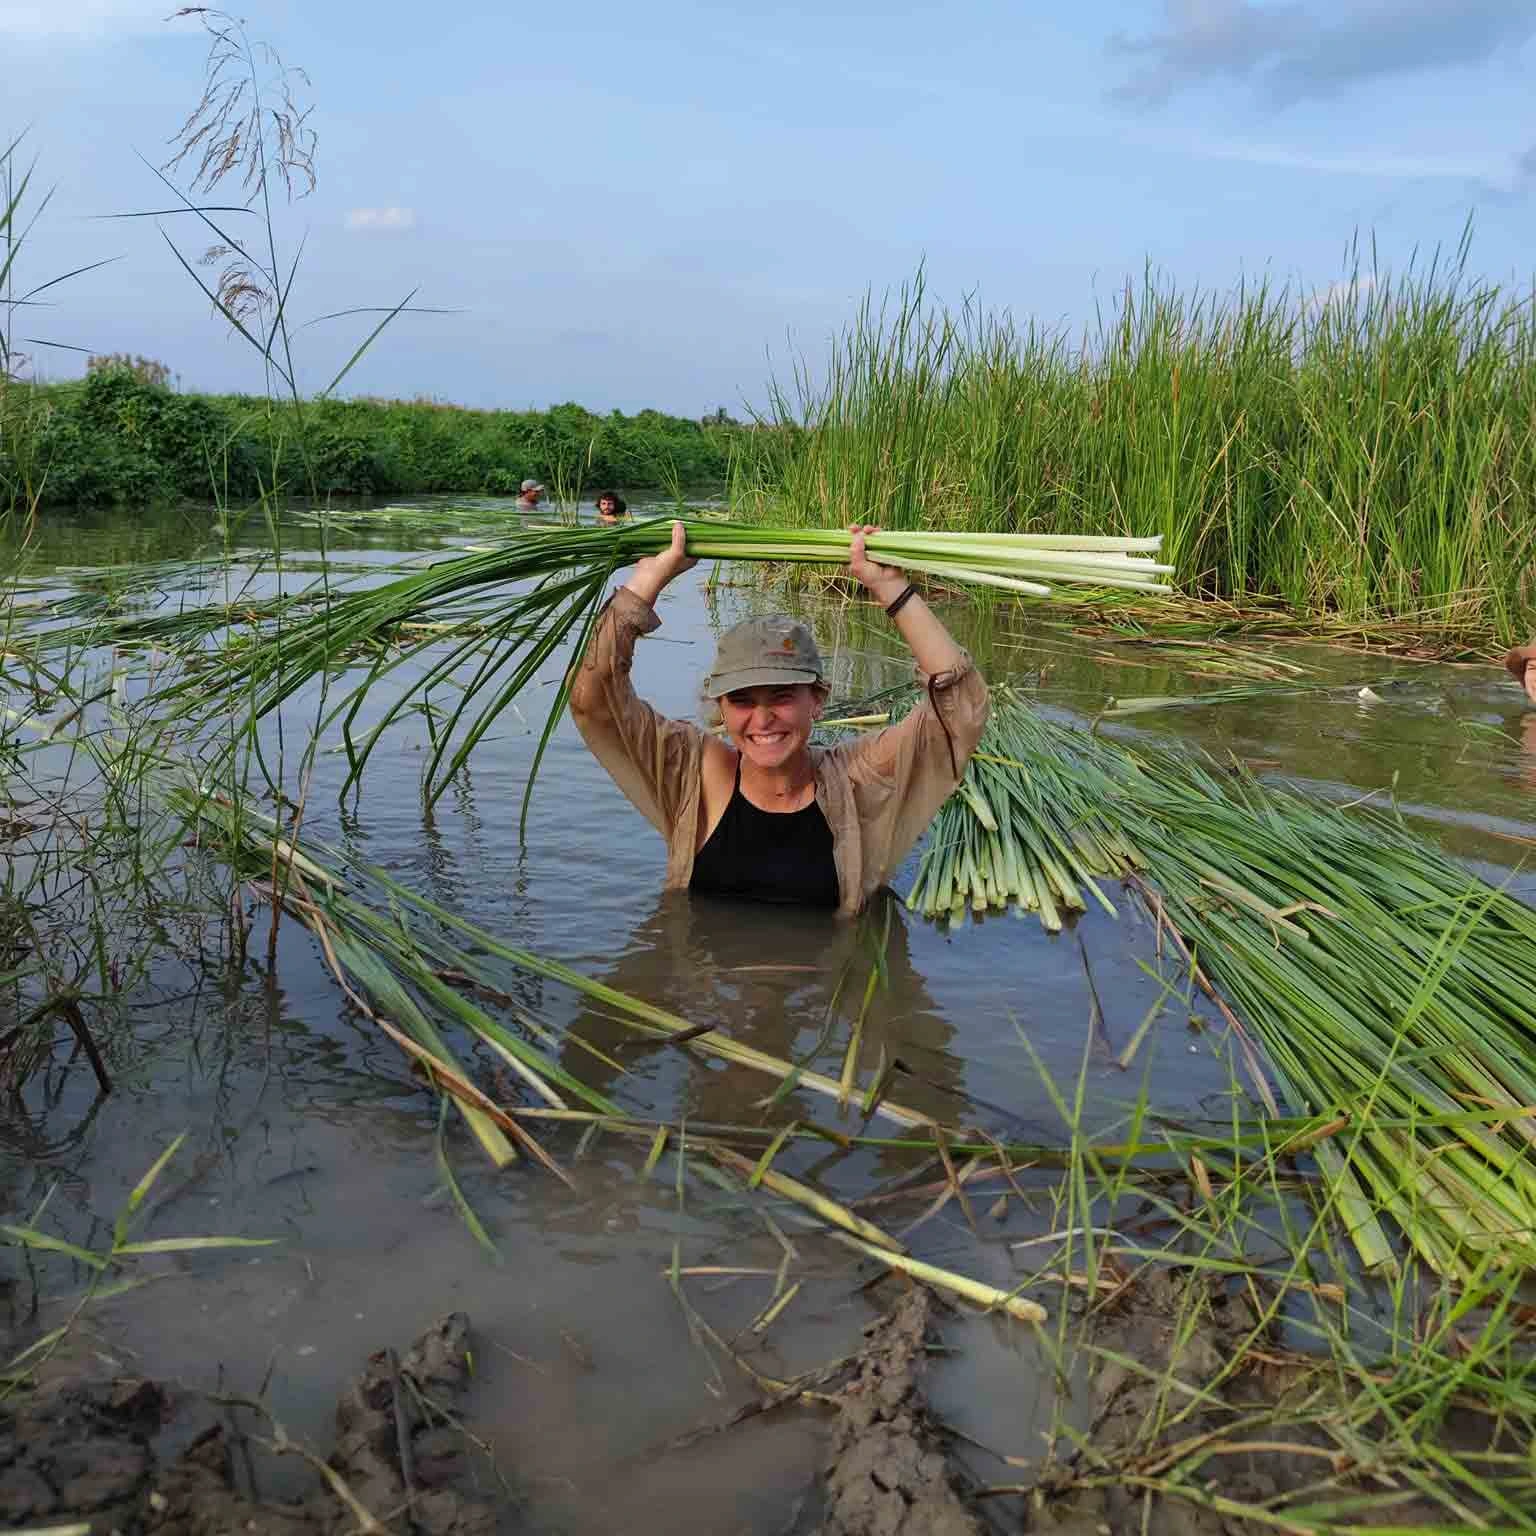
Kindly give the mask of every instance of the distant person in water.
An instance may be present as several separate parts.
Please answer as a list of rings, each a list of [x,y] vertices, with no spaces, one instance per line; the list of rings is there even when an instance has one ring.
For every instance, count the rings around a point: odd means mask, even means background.
[[[530,478],[526,478],[521,482],[520,493],[518,499],[520,506],[529,510],[537,509],[545,488],[540,482]]]
[[[924,689],[901,722],[825,749],[809,743],[830,691],[814,638],[804,625],[783,614],[745,620],[722,635],[702,691],[708,714],[720,717],[725,739],[685,721],[667,719],[636,695],[630,679],[635,642],[661,624],[654,605],[667,584],[697,563],[687,555],[685,527],[677,522],[669,549],[641,559],[604,608],[585,654],[570,674],[569,710],[590,750],[667,843],[665,888],[750,901],[787,903],[853,915],[884,885],[958,783],[981,735],[989,709],[987,687],[972,662],[900,571],[869,559],[864,545],[870,526],[852,528],[849,572],[885,610],[913,655]]]
[[[627,503],[614,491],[603,491],[597,498],[596,505],[599,519],[606,523],[618,522],[627,515]]]
[[[1536,704],[1536,641],[1527,646],[1513,649],[1508,652],[1505,659],[1505,667],[1518,682],[1522,683],[1527,695],[1533,704]]]

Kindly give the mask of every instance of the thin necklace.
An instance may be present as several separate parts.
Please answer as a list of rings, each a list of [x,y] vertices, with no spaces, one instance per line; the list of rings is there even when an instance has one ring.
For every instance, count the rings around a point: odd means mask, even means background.
[[[767,791],[773,799],[787,800],[800,797],[808,787],[813,787],[815,780],[814,769],[812,769],[805,780],[786,790],[775,789]]]

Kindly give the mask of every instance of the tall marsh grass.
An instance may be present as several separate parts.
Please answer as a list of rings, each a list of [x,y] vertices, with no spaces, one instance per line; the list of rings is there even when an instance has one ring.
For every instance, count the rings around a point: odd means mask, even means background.
[[[1225,295],[1182,289],[1152,274],[1127,288],[1080,341],[967,304],[954,311],[932,301],[921,274],[883,304],[867,299],[820,372],[798,364],[789,382],[776,382],[760,430],[743,438],[732,473],[732,503],[752,519],[839,525],[862,519],[888,526],[1163,535],[1163,553],[1195,593],[1235,601],[1276,600],[1298,613],[1358,620],[1411,619],[1503,641],[1536,620],[1536,326],[1531,295],[1472,276],[1465,239],[1452,259],[1390,275],[1353,252],[1344,280],[1321,295],[1263,279]]]

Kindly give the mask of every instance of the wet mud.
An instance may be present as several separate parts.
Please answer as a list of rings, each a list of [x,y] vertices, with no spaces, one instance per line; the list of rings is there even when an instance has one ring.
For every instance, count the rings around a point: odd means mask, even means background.
[[[1444,1508],[1406,1493],[1402,1481],[1372,1469],[1372,1428],[1358,1425],[1351,1454],[1318,1425],[1328,1417],[1342,1422],[1341,1401],[1320,1386],[1320,1360],[1290,1352],[1260,1320],[1250,1295],[1200,1274],[1148,1269],[1138,1274],[1124,1302],[1092,1329],[1092,1414],[1085,1445],[1053,1463],[1030,1493],[1026,1527],[1071,1536],[1252,1536],[1269,1529],[1310,1529],[1315,1522],[1300,1516],[1290,1525],[1283,1514],[1290,1504],[1339,1502],[1396,1489],[1399,1497],[1387,1508],[1360,1507],[1347,1516],[1355,1525],[1444,1526]],[[1488,1427],[1468,1421],[1462,1448],[1488,1450]]]
[[[334,1536],[361,1530],[413,1531],[420,1536],[490,1536],[507,1501],[478,1486],[472,1445],[457,1423],[454,1407],[468,1381],[468,1320],[457,1312],[440,1319],[398,1360],[390,1349],[375,1355],[336,1404],[336,1447],[323,1464],[287,1440],[281,1427],[267,1422],[249,1432],[236,1428],[228,1407],[193,1393],[182,1399],[172,1389],[143,1378],[55,1381],[0,1408],[0,1525],[7,1529],[75,1524],[128,1536],[211,1536],[248,1531],[270,1536]],[[303,1455],[315,1460],[315,1490],[297,1503],[260,1499],[252,1443],[263,1451]],[[179,1455],[162,1463],[155,1444],[174,1421],[207,1420]]]
[[[821,1536],[981,1536],[981,1528],[965,1506],[939,1436],[930,1419],[919,1377],[925,1358],[931,1306],[928,1292],[913,1288],[887,1317],[872,1325],[852,1382],[839,1393],[839,1409],[831,1434],[824,1484],[825,1508]]]
[[[785,1536],[985,1536],[1001,1532],[1048,1532],[1058,1536],[1253,1536],[1282,1524],[1288,1503],[1382,1491],[1363,1438],[1352,1457],[1306,1416],[1317,1389],[1317,1363],[1282,1350],[1259,1325],[1250,1297],[1202,1277],[1149,1268],[1095,1324],[1089,1336],[1092,1411],[1084,1435],[1028,1483],[983,1487],[962,1468],[951,1437],[930,1411],[924,1389],[925,1364],[942,1337],[946,1309],[925,1290],[909,1287],[886,1315],[867,1326],[859,1352],[803,1396],[827,1414],[825,1465],[815,1487],[783,1490]],[[249,1403],[178,1391],[144,1378],[64,1379],[13,1397],[0,1411],[0,1527],[8,1529],[80,1525],[104,1536],[203,1536],[246,1531],[288,1536],[381,1532],[402,1536],[484,1536],[513,1531],[565,1532],[484,1457],[474,1426],[458,1417],[472,1352],[468,1318],[452,1312],[426,1331],[404,1357],[378,1351],[336,1401],[334,1448],[323,1463]],[[298,1455],[310,1463],[312,1490],[294,1501],[260,1497],[259,1471],[272,1453]],[[1386,1509],[1357,1511],[1356,1525],[1443,1526],[1444,1512],[1407,1493]],[[788,1397],[751,1407],[714,1431],[734,1435],[748,1418],[785,1405]],[[1487,1432],[1468,1422],[1464,1448],[1488,1448]],[[160,1451],[174,1429],[185,1447],[172,1456]]]

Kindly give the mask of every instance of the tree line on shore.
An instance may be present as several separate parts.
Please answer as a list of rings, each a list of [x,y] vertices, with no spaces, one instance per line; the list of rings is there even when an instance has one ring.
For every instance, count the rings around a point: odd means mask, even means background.
[[[478,410],[421,400],[333,399],[294,405],[258,397],[183,393],[170,389],[162,368],[152,377],[129,359],[105,359],[80,382],[8,386],[0,395],[0,508],[9,503],[55,509],[218,500],[242,505],[274,491],[295,496],[371,495],[440,492],[515,494],[523,478],[537,478],[561,499],[608,484],[665,491],[724,482],[733,443],[744,429],[722,411],[698,421],[653,411],[599,415],[571,403],[540,411]]]

